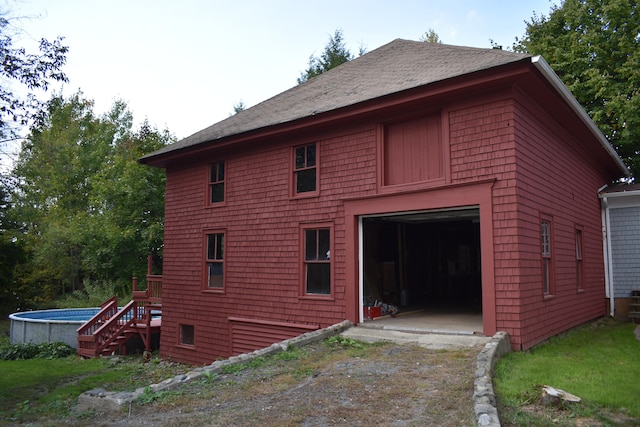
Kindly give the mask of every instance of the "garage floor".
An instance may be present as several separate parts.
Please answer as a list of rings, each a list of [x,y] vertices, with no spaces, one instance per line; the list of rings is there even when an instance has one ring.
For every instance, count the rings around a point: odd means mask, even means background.
[[[454,334],[461,335],[482,335],[483,328],[482,319],[482,314],[475,314],[467,311],[448,309],[422,309],[420,310],[410,310],[402,312],[395,317],[385,316],[370,320],[366,320],[357,326],[366,328],[392,330],[405,332],[422,333]]]

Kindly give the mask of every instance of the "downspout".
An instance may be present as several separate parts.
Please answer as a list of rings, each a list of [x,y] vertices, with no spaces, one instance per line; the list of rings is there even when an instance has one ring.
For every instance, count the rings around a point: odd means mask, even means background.
[[[615,296],[613,286],[612,257],[610,230],[610,214],[609,210],[608,199],[606,195],[601,194],[601,191],[608,186],[606,185],[597,190],[601,201],[602,230],[603,236],[603,249],[605,273],[605,282],[606,296],[609,297],[610,303],[610,317],[613,317],[615,313]]]

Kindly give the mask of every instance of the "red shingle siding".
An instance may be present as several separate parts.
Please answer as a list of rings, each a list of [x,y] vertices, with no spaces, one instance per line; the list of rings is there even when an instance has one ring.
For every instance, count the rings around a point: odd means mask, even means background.
[[[346,289],[346,283],[354,283],[353,249],[353,223],[345,224],[344,200],[371,196],[374,202],[385,203],[381,195],[397,189],[381,186],[380,131],[383,120],[333,130],[289,141],[260,141],[241,152],[227,152],[220,158],[203,156],[186,167],[168,167],[165,231],[162,356],[181,361],[201,363],[232,355],[234,348],[230,318],[243,318],[252,321],[325,327],[343,320],[353,309],[354,289]],[[469,205],[462,192],[450,192],[446,186],[465,189],[480,182],[491,188],[492,203],[482,202],[492,212],[493,284],[483,284],[483,292],[495,292],[495,329],[508,331],[515,348],[527,348],[556,333],[605,313],[600,217],[597,189],[612,178],[592,160],[585,148],[547,114],[517,91],[502,90],[443,107],[445,171],[441,182],[418,183],[393,196],[399,206],[418,197],[429,197],[428,191],[448,192],[453,207]],[[333,231],[332,267],[334,271],[331,299],[301,297],[300,230],[303,224],[331,224]],[[292,147],[316,142],[319,154],[318,176],[319,196],[291,197],[291,167]],[[224,261],[225,283],[224,292],[203,291],[204,235],[207,229],[225,233]],[[540,214],[553,218],[553,255],[555,286],[553,298],[543,296],[540,238]],[[224,205],[207,206],[207,173],[210,162],[226,160]],[[575,266],[575,226],[583,229],[584,292],[577,291]],[[195,342],[193,347],[179,345],[178,324],[194,324]],[[266,344],[263,339],[249,333],[237,342],[235,351]],[[269,330],[272,340],[283,331]]]
[[[229,156],[226,160],[226,202],[222,207],[206,207],[206,173],[209,163],[221,159],[207,158],[186,168],[168,168],[164,264],[164,311],[162,341],[162,355],[173,359],[200,363],[232,354],[230,317],[238,317],[301,324],[313,324],[325,327],[345,319],[344,217],[341,198],[372,193],[376,189],[375,159],[376,147],[375,130],[368,130],[314,141],[319,146],[320,197],[291,199],[289,188],[291,147],[301,142],[291,140],[291,145],[253,153],[244,151],[241,156]],[[333,299],[325,300],[300,298],[299,255],[300,223],[333,223],[335,252],[331,255],[334,270]],[[224,265],[225,273],[224,293],[203,291],[203,237],[206,229],[222,229],[225,233]],[[193,348],[178,347],[177,324],[190,322],[195,325],[195,344]]]
[[[519,279],[522,292],[521,307],[521,328],[515,339],[516,345],[526,349],[559,332],[604,314],[604,270],[602,254],[600,207],[597,195],[597,189],[609,180],[605,172],[596,168],[587,151],[553,118],[521,96],[515,110],[517,146],[517,188],[521,235],[519,247],[522,260]],[[540,214],[550,215],[553,221],[552,244],[553,270],[555,282],[555,289],[552,297],[545,298],[543,294],[540,237]],[[583,226],[583,262],[586,267],[584,277],[584,292],[578,292],[576,279],[575,226]]]
[[[449,115],[450,127],[451,165],[452,183],[466,182],[492,178],[496,179],[493,190],[494,279],[495,283],[497,330],[506,330],[513,334],[518,330],[521,292],[518,277],[521,261],[518,256],[519,242],[517,199],[515,184],[516,173],[515,156],[515,140],[513,112],[513,101],[509,98],[450,111]]]

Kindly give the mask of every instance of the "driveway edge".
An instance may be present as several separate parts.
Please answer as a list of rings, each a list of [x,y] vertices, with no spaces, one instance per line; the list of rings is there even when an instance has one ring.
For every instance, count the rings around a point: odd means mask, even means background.
[[[505,332],[497,332],[492,338],[490,342],[486,343],[483,349],[477,357],[473,399],[474,409],[478,426],[485,427],[501,427],[498,415],[496,404],[496,398],[493,388],[492,379],[495,365],[500,358],[505,354],[511,351],[511,345],[509,335]]]
[[[216,361],[209,365],[193,369],[185,374],[181,374],[158,383],[137,389],[133,392],[111,392],[98,388],[82,393],[78,398],[75,412],[79,413],[91,410],[103,413],[114,411],[119,411],[122,407],[131,403],[137,398],[147,393],[153,393],[169,389],[191,380],[220,372],[224,366],[246,362],[252,359],[285,351],[291,346],[298,347],[320,341],[331,336],[336,335],[353,326],[352,322],[346,320],[340,323],[321,329],[305,333],[299,336],[276,343],[268,347],[225,359]]]

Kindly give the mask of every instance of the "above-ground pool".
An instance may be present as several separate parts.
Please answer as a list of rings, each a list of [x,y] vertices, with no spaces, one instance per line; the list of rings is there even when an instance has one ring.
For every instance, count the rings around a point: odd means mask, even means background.
[[[10,340],[11,344],[54,342],[62,342],[74,348],[78,346],[77,329],[95,315],[101,309],[97,308],[75,308],[73,309],[58,309],[20,312],[11,314],[9,318],[11,322],[10,329]]]

